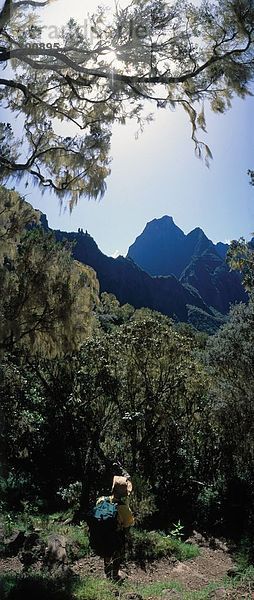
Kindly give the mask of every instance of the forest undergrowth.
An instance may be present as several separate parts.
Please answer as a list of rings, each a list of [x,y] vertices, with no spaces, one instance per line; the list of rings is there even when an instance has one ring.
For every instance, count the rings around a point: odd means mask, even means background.
[[[244,598],[252,600],[254,592],[254,569],[249,566],[246,552],[242,549],[227,545],[225,541],[195,533],[192,537],[185,541],[158,531],[147,532],[134,529],[129,537],[126,549],[126,558],[122,573],[126,579],[120,584],[115,584],[104,579],[103,560],[94,555],[90,548],[86,524],[74,525],[70,522],[70,512],[49,515],[15,514],[2,514],[2,525],[4,529],[5,541],[1,546],[0,569],[0,600],[34,600],[111,600],[118,598],[124,600],[157,600],[161,599],[204,600],[224,598],[236,599]],[[67,543],[68,566],[64,574],[58,569],[53,573],[44,566],[43,554],[48,537],[53,534],[65,536]],[[28,535],[35,531],[41,542],[41,550],[38,556],[38,546],[29,566],[24,564],[24,555],[21,548],[17,553],[8,550],[8,543],[18,531]]]

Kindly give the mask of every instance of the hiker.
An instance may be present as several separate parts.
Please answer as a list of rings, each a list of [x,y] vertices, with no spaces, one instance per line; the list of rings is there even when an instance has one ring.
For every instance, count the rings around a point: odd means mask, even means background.
[[[93,508],[89,522],[91,547],[104,559],[104,569],[106,577],[120,582],[122,579],[119,573],[120,565],[124,558],[125,546],[125,538],[126,532],[134,523],[134,519],[130,509],[128,497],[132,490],[132,484],[129,476],[126,472],[125,476],[114,476],[112,488],[110,496],[103,496],[98,499],[94,508]]]
[[[117,504],[117,518],[118,526],[112,540],[109,540],[108,546],[106,549],[107,554],[104,557],[104,569],[106,577],[107,577],[116,581],[120,581],[121,577],[119,573],[121,563],[124,559],[125,547],[125,538],[126,532],[134,523],[134,519],[131,511],[129,507],[128,497],[132,490],[132,485],[130,480],[125,477],[114,476],[112,490],[112,494],[110,497],[110,502]]]

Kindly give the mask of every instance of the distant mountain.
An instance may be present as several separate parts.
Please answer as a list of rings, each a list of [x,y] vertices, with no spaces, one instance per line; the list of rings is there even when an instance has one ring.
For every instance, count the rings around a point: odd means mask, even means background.
[[[115,294],[121,304],[128,303],[132,304],[135,308],[148,307],[183,321],[188,321],[188,310],[187,305],[193,305],[213,315],[201,298],[196,290],[193,290],[183,284],[173,276],[165,277],[152,277],[135,264],[132,260],[121,256],[117,258],[108,257],[101,252],[92,237],[87,233],[69,233],[58,231],[54,232],[58,241],[68,240],[70,242],[75,242],[73,250],[73,255],[75,259],[94,268],[97,274],[99,280],[101,292],[105,291]]]
[[[136,264],[132,258],[125,258],[121,256],[115,259],[107,256],[101,252],[93,238],[87,233],[80,229],[76,232],[63,232],[59,230],[53,231],[58,241],[68,240],[73,243],[73,255],[75,259],[90,266],[96,271],[100,285],[100,291],[112,293],[117,297],[121,304],[130,303],[136,308],[147,307],[172,317],[177,320],[191,323],[199,329],[214,332],[225,320],[225,315],[231,301],[246,299],[246,295],[241,285],[237,273],[231,274],[224,260],[220,257],[211,241],[207,238],[201,229],[197,228],[186,236],[174,223],[172,218],[167,217],[152,221],[145,229],[145,243],[141,240],[139,245],[148,250],[146,258],[153,259],[153,232],[155,232],[157,264],[159,260],[165,274],[157,276],[152,275]],[[41,220],[44,229],[48,229],[47,219],[43,214]],[[159,254],[159,241],[161,235],[162,247],[161,258]],[[169,269],[176,273],[167,274]],[[157,266],[154,259],[154,268]]]
[[[223,314],[227,313],[231,303],[247,300],[247,295],[242,287],[240,274],[230,271],[225,261],[228,245],[220,242],[215,245],[198,227],[186,235],[175,224],[172,217],[165,216],[159,219],[155,219],[147,224],[142,234],[138,236],[133,244],[129,248],[127,256],[132,259],[142,268],[152,275],[161,275],[168,276],[173,273],[183,284],[187,284],[196,289],[206,304]]]
[[[208,306],[212,307],[221,313],[226,314],[229,310],[231,304],[236,302],[247,301],[247,296],[241,283],[241,279],[238,272],[233,271],[231,272],[223,259],[212,249],[207,249],[199,256],[194,256],[181,275],[180,280],[183,284],[189,284],[197,290],[204,301]]]
[[[183,254],[183,250],[185,235],[180,228],[176,226],[172,218],[173,217],[165,216],[160,219],[155,219],[147,224],[142,234],[137,237],[135,241],[130,247],[126,258],[130,258],[145,271],[151,275],[157,275],[166,276],[172,274],[178,277],[181,273],[185,265],[185,258]]]
[[[191,257],[201,255],[204,250],[213,246],[212,242],[207,238],[202,230],[198,227],[192,231],[187,235],[175,224],[172,217],[166,216],[159,219],[155,219],[148,223],[145,228],[128,250],[127,257],[132,259],[139,266],[151,275],[161,275],[165,276],[173,274],[178,278],[190,261]]]
[[[213,247],[213,243],[208,239],[200,227],[197,227],[186,236],[180,228],[175,225],[172,217],[165,216],[158,219],[154,219],[147,224],[143,232],[137,237],[135,241],[128,249],[127,257],[130,258],[145,271],[151,275],[174,275],[178,278],[189,263],[192,257],[199,256],[207,249]]]
[[[219,242],[215,245],[215,247],[217,252],[221,258],[226,259],[227,252],[229,248],[229,245],[225,243]]]

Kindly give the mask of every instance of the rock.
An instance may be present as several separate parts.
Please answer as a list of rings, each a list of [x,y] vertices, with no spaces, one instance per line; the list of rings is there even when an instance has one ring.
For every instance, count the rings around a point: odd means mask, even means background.
[[[227,591],[223,588],[218,588],[218,589],[213,591],[209,597],[209,599],[214,600],[219,600],[227,597]]]
[[[142,600],[143,597],[139,594],[135,592],[127,592],[122,595],[121,594],[121,599],[124,600]]]
[[[207,545],[207,541],[205,537],[201,534],[197,532],[194,529],[192,536],[191,536],[186,540],[186,544],[187,543],[195,544],[201,546],[205,546]]]
[[[181,594],[178,590],[172,589],[166,589],[162,591],[162,598],[164,598],[166,600],[181,600],[182,598],[182,592]]]
[[[17,555],[21,549],[24,543],[25,538],[25,534],[24,531],[15,531],[9,538],[4,540],[5,555],[10,556],[17,556]]]
[[[25,569],[29,568],[31,566],[36,562],[42,558],[44,552],[45,546],[37,532],[33,532],[26,535],[22,551],[20,553],[19,557]]]
[[[209,547],[214,550],[221,550],[225,552],[228,552],[228,548],[226,544],[226,543],[219,539],[211,537],[209,541]]]
[[[224,552],[227,553],[229,552],[229,548],[228,548],[227,544],[222,541],[221,540],[218,548]]]
[[[68,562],[66,548],[67,544],[67,540],[65,536],[56,534],[53,534],[48,537],[46,549],[44,559],[44,564],[51,572],[58,573],[66,573],[68,570]]]

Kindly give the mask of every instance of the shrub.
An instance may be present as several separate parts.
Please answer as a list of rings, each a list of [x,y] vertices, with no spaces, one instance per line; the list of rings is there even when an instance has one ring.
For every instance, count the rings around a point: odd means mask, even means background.
[[[142,561],[143,560],[154,560],[168,556],[174,556],[180,560],[184,560],[195,557],[199,554],[199,550],[197,546],[184,543],[163,533],[154,531],[150,532],[135,530],[133,530],[128,539],[127,555],[129,559]]]
[[[0,578],[0,584],[1,600],[34,600],[36,597],[36,600],[74,600],[73,592],[74,584],[75,583],[73,578],[60,577],[58,578],[48,578],[42,575],[24,576],[8,575]]]
[[[152,492],[151,485],[142,477],[135,474],[132,479],[133,483],[133,487],[134,491],[131,497],[131,508],[135,516],[135,520],[136,524],[141,525],[147,517],[149,517],[154,514],[156,510],[155,497]]]

